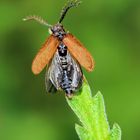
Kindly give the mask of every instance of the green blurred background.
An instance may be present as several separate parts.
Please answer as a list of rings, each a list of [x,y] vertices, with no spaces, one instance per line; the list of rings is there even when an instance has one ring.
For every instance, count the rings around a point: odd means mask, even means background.
[[[67,0],[42,0],[38,1],[30,0],[1,0],[0,3],[0,140],[78,140],[78,137],[74,129],[74,124],[79,121],[70,109],[66,102],[63,94],[46,95],[44,81],[45,69],[39,76],[34,76],[31,70],[31,64],[34,57],[37,52],[48,36],[48,29],[45,27],[33,22],[23,22],[22,18],[31,14],[36,14],[41,16],[46,19],[49,23],[54,24],[58,21],[61,9],[66,1]],[[95,72],[89,73],[84,70],[84,73],[88,80],[94,95],[99,90],[103,93],[105,100],[108,117],[111,127],[115,121],[122,127],[122,140],[140,140],[140,0],[84,0],[81,6],[70,11],[63,22],[64,26],[68,30],[81,40],[92,54],[96,62]]]

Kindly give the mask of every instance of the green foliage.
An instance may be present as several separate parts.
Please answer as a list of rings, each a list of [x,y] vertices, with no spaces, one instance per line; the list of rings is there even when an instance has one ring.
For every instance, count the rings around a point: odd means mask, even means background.
[[[99,91],[94,97],[92,97],[90,88],[87,82],[84,82],[82,88],[71,100],[67,99],[68,104],[77,116],[82,124],[82,126],[76,124],[76,131],[79,136],[80,140],[121,140],[121,131],[120,127],[116,124],[114,124],[113,128],[111,131],[107,120],[106,112],[105,114],[105,109],[104,100],[102,95]]]

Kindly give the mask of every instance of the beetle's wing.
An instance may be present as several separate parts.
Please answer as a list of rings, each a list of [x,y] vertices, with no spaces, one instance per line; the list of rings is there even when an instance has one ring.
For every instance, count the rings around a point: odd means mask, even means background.
[[[57,50],[54,56],[47,69],[47,70],[45,78],[46,91],[52,93],[51,87],[52,89],[53,85],[57,91],[58,90],[62,87],[60,86],[62,81],[63,71],[59,57]]]
[[[56,51],[57,47],[59,44],[59,42],[57,38],[52,35],[51,35],[44,44],[37,54],[33,61],[32,66],[32,72],[35,74],[39,74],[43,69],[49,62],[53,56]]]
[[[63,40],[63,42],[68,48],[68,49],[70,52],[79,63],[79,64],[85,68],[86,70],[91,71],[94,69],[94,61],[91,55],[85,47],[81,44],[79,40],[75,38],[72,34],[68,33],[68,35],[67,33]]]
[[[83,75],[81,67],[77,61],[71,56],[69,52],[67,52],[67,56],[68,68],[67,67],[68,75],[69,79],[71,79],[71,87],[73,90],[74,91],[80,88],[82,84],[83,79]]]
[[[46,92],[49,93],[56,93],[57,90],[49,78],[45,78]]]

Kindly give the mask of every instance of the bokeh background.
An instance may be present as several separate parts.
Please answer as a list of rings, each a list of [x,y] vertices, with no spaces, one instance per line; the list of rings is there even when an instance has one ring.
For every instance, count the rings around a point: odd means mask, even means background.
[[[78,140],[78,137],[74,129],[74,124],[79,122],[67,104],[63,94],[56,94],[54,95],[46,94],[44,82],[45,69],[39,76],[34,76],[31,70],[31,64],[34,57],[37,52],[48,36],[48,29],[45,27],[33,22],[23,22],[22,18],[28,15],[35,14],[39,15],[46,19],[49,23],[54,24],[58,21],[61,9],[66,1],[67,0],[42,0],[38,1],[30,0],[1,0],[0,3],[0,140]],[[68,30],[81,40],[81,41],[91,53],[93,55],[96,62],[95,72],[89,73],[84,70],[84,73],[88,80],[94,95],[100,90],[104,96],[106,105],[106,110],[111,127],[115,121],[121,126],[123,140],[140,140],[140,1],[138,0],[83,0],[82,5],[77,8],[71,10],[63,22],[64,26]]]

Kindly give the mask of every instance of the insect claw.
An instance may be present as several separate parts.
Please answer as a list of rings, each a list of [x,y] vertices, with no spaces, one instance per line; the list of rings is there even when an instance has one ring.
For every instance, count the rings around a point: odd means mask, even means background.
[[[71,94],[66,93],[66,96],[68,99],[72,99],[74,95],[75,94],[69,93]]]

